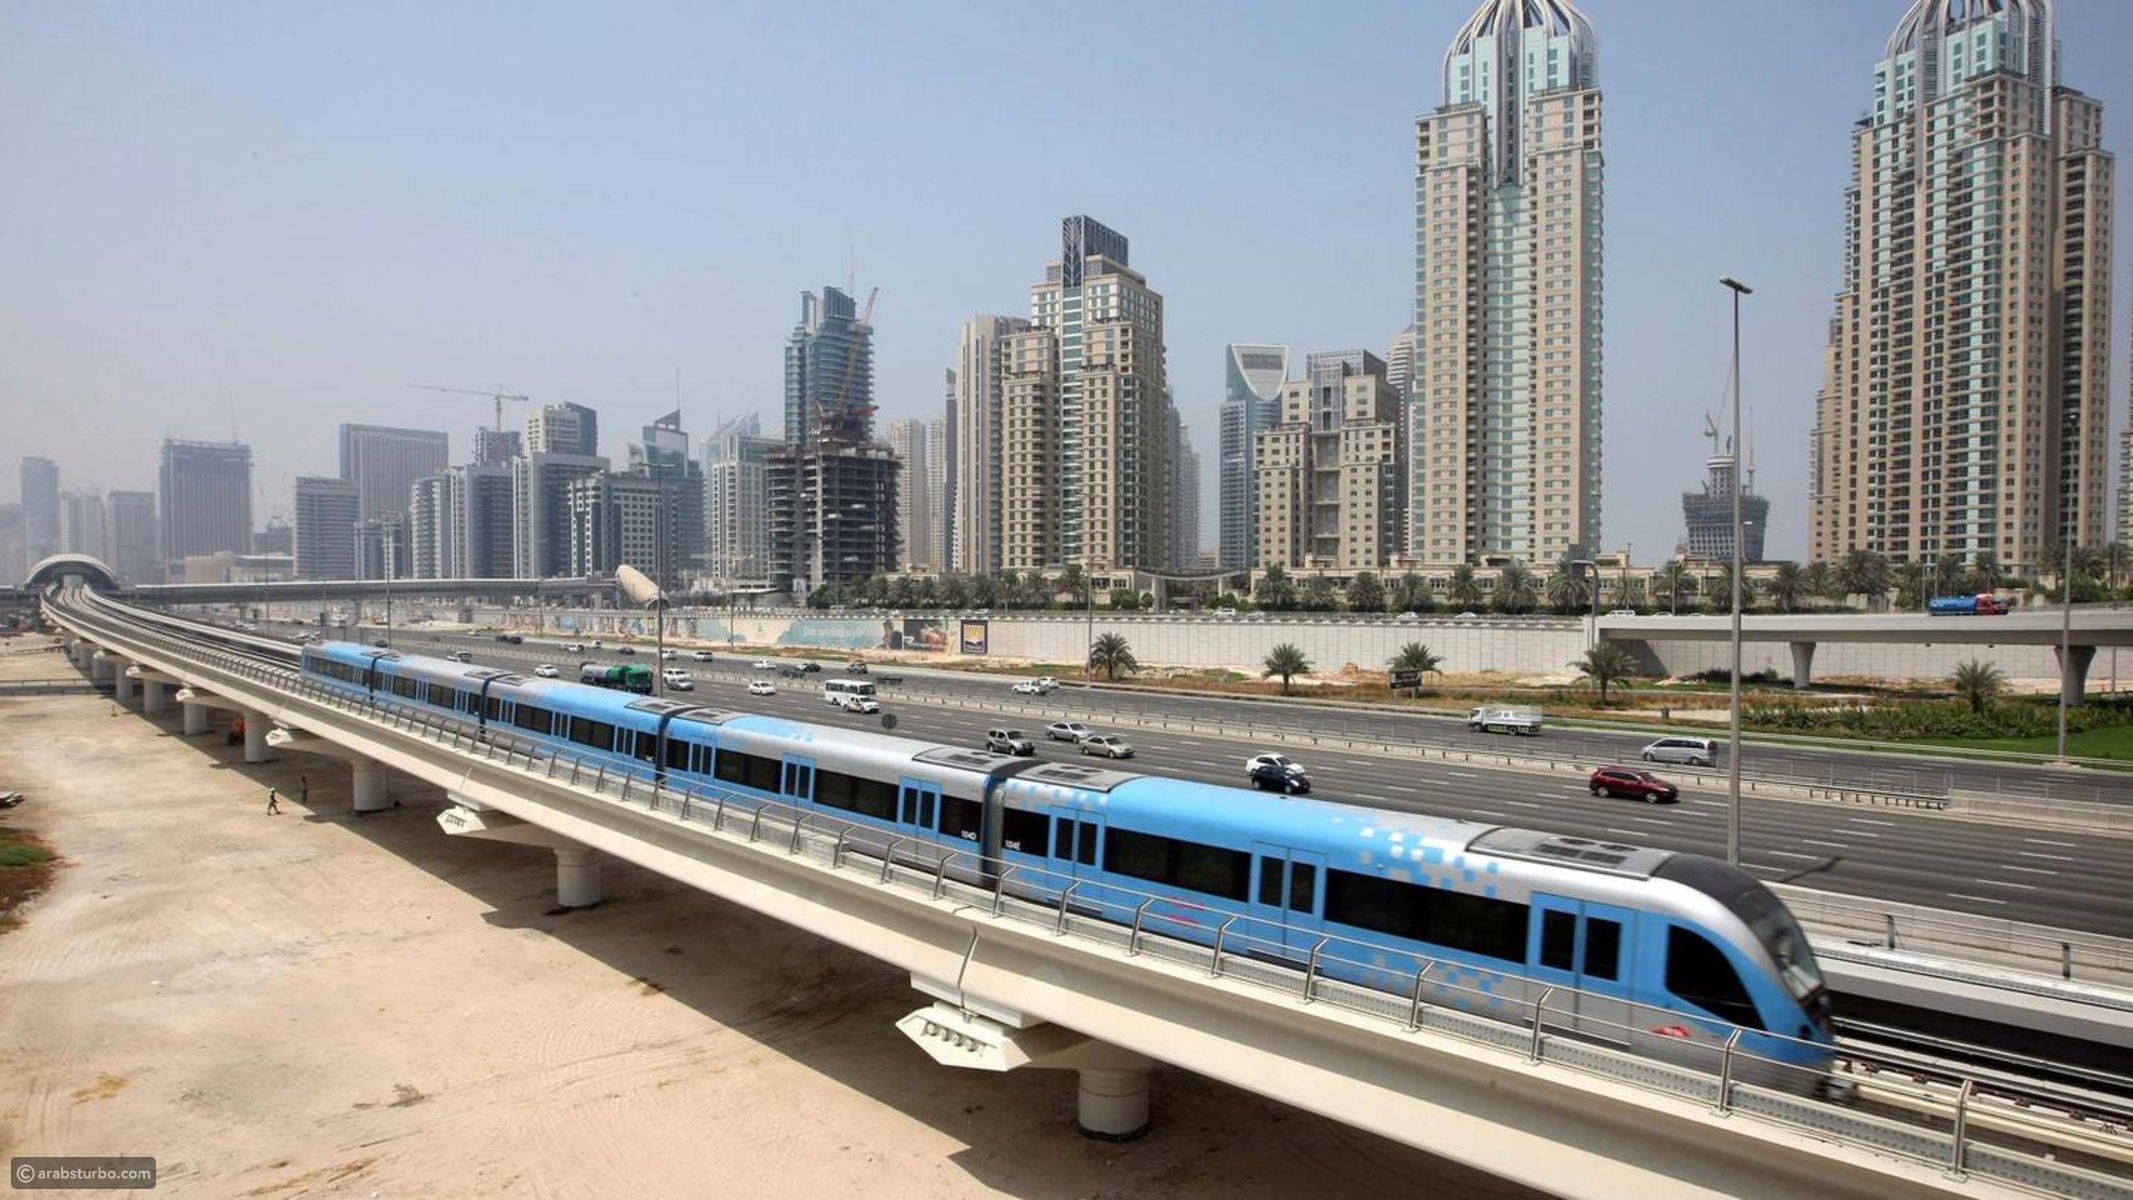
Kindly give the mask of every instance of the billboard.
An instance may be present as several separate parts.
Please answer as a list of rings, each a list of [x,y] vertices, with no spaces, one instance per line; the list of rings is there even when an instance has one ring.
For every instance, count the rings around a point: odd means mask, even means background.
[[[900,623],[893,620],[883,620],[881,648],[891,650],[918,650],[944,652],[949,649],[949,634],[945,622],[939,618],[922,617],[918,618],[903,618]]]
[[[989,654],[989,622],[982,619],[965,619],[958,622],[958,653],[965,655],[982,656]]]

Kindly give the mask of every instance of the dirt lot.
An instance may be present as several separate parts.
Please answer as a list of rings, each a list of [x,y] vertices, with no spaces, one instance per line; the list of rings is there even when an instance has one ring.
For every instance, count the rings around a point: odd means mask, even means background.
[[[152,722],[93,695],[0,700],[0,781],[32,793],[11,823],[40,833],[64,859],[53,886],[0,941],[0,1154],[146,1154],[159,1159],[162,1193],[204,1196],[988,1196],[1414,1195],[1492,1197],[1531,1195],[1441,1161],[1181,1071],[1158,1070],[1153,1133],[1124,1147],[1085,1140],[1074,1131],[1072,1076],[1045,1071],[992,1076],[937,1067],[891,1027],[920,1002],[903,977],[871,960],[635,869],[609,862],[601,908],[552,916],[553,859],[544,852],[444,837],[432,818],[442,796],[396,777],[401,808],[359,820],[350,815],[347,769],[297,756],[249,768],[221,734],[182,740],[175,711]],[[52,677],[67,670],[60,658],[0,659],[0,678]],[[292,792],[308,774],[311,801],[265,815],[266,786]]]

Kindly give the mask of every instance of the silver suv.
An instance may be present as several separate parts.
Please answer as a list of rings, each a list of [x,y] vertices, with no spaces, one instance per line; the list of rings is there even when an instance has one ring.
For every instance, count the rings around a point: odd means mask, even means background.
[[[995,728],[988,731],[986,737],[986,749],[992,752],[1018,756],[1035,755],[1034,741],[1019,729]]]
[[[1715,743],[1712,739],[1684,737],[1666,737],[1650,743],[1640,751],[1643,761],[1685,764],[1706,767],[1715,767],[1716,757]]]

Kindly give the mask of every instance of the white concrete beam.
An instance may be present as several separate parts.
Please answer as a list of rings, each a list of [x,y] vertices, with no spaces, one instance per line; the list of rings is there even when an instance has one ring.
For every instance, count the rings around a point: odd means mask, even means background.
[[[584,844],[510,814],[489,807],[475,808],[456,804],[439,815],[437,821],[447,834],[551,849],[556,856],[559,908],[583,908],[600,902],[600,864],[597,853]]]

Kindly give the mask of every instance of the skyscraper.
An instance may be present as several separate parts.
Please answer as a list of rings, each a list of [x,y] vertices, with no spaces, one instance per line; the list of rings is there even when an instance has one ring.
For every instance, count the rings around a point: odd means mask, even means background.
[[[179,564],[188,556],[209,555],[224,551],[243,555],[252,544],[252,463],[250,446],[236,443],[208,443],[167,439],[162,446],[159,479],[160,542],[158,555],[165,564]]]
[[[926,421],[927,463],[928,476],[926,489],[927,521],[930,543],[925,561],[930,569],[937,572],[946,570],[953,523],[953,472],[954,451],[952,427],[952,407],[945,416]]]
[[[1282,384],[1280,422],[1256,436],[1255,484],[1258,489],[1259,563],[1327,570],[1384,570],[1395,556],[1404,481],[1399,432],[1400,402],[1386,375],[1386,363],[1365,350],[1310,355],[1304,378]]]
[[[898,461],[890,448],[874,442],[826,439],[804,447],[784,442],[768,456],[766,478],[770,511],[769,539],[772,584],[801,598],[820,585],[852,582],[897,569]]]
[[[28,560],[25,533],[25,522],[22,506],[18,503],[0,504],[0,582],[12,586],[25,582],[32,563]]]
[[[937,434],[944,429],[944,422],[906,419],[890,423],[887,442],[902,464],[899,474],[899,547],[904,567],[911,570],[936,570],[941,568],[937,536],[939,512],[935,494],[939,484]]]
[[[950,402],[954,465],[949,567],[973,574],[994,572],[1002,568],[1004,418],[1003,355],[1008,337],[1031,328],[1023,318],[980,314],[965,323],[960,332],[955,369],[950,372]]]
[[[570,559],[567,573],[573,576],[612,575],[621,564],[635,567],[665,590],[676,587],[674,543],[665,535],[671,519],[671,486],[649,476],[635,473],[596,473],[570,480],[565,489],[570,523]]]
[[[409,579],[407,537],[407,519],[403,516],[388,516],[362,518],[354,525],[355,577],[362,580]]]
[[[449,461],[448,436],[444,432],[404,429],[358,424],[343,424],[339,427],[340,477],[357,487],[360,518],[406,515],[411,485],[418,479],[443,471]]]
[[[1570,0],[1485,0],[1451,44],[1444,66],[1445,104],[1416,122],[1416,281],[1413,376],[1409,388],[1409,554],[1432,564],[1458,563],[1495,553],[1533,562],[1589,552],[1599,543],[1601,510],[1602,214],[1601,104],[1593,27]]]
[[[2054,544],[2095,545],[2105,534],[2112,157],[2101,149],[2101,105],[2058,81],[2056,34],[2049,0],[1914,0],[1876,64],[1874,109],[1853,128],[1853,178],[1847,190],[1843,288],[1838,293],[1814,435],[1809,512],[1811,557],[1831,561],[1859,548],[1910,561],[1991,553],[2009,570],[2043,570]]]
[[[853,298],[835,287],[824,287],[820,296],[804,291],[801,316],[785,346],[784,441],[789,445],[807,445],[831,430],[843,440],[871,438],[873,402],[872,328],[860,322]]]
[[[512,577],[524,579],[566,576],[571,573],[572,533],[569,487],[575,481],[607,472],[609,461],[599,456],[534,451],[507,464],[512,480]],[[529,445],[541,444],[529,431]],[[470,524],[469,538],[475,533]]]
[[[61,549],[61,523],[58,469],[52,459],[28,456],[21,459],[20,470],[21,501],[25,526],[26,551],[31,566]]]
[[[304,476],[294,482],[294,567],[297,577],[314,580],[347,580],[357,578],[357,525],[362,520],[359,487],[354,483],[343,479]]]
[[[719,587],[730,587],[735,581],[760,582],[770,577],[769,534],[768,456],[781,442],[778,438],[762,436],[759,417],[751,416],[722,425],[704,443],[704,467],[708,540],[706,571]]]
[[[411,486],[406,545],[406,576],[415,579],[452,578],[453,562],[450,533],[452,478],[445,473],[419,479]]]
[[[660,487],[657,564],[624,558],[669,589],[679,589],[702,568],[706,550],[706,486],[701,466],[690,454],[690,442],[677,409],[642,427],[642,441],[629,445],[629,473],[652,481]]]
[[[1219,474],[1218,484],[1220,564],[1225,568],[1242,569],[1257,565],[1257,497],[1254,473],[1256,435],[1279,422],[1280,390],[1288,371],[1288,347],[1281,345],[1231,344],[1225,350],[1226,395],[1220,409],[1218,436]]]
[[[153,569],[157,551],[155,496],[152,492],[119,490],[107,493],[105,507],[107,530],[105,539],[106,561],[122,581],[130,585],[158,581]]]
[[[445,577],[470,578],[508,578],[517,576],[517,474],[514,468],[523,458],[504,463],[457,466],[446,473],[449,488],[445,518],[448,543]]]
[[[1172,522],[1169,538],[1172,567],[1188,569],[1198,566],[1201,537],[1201,469],[1199,457],[1192,444],[1189,427],[1180,421],[1173,426],[1172,470],[1173,484]]]
[[[525,454],[548,454],[590,457],[598,455],[598,421],[596,410],[574,403],[547,405],[530,413],[525,417],[523,448]],[[498,446],[493,441],[488,447],[493,456]],[[509,443],[506,438],[502,444],[508,449]]]
[[[82,554],[102,560],[107,560],[105,502],[103,493],[92,489],[63,491],[60,495],[60,548],[66,552]]]
[[[1056,445],[1057,553],[1051,558],[1008,535],[1003,556],[1008,567],[1078,563],[1088,568],[1163,567],[1169,558],[1171,416],[1165,362],[1163,300],[1128,264],[1128,239],[1085,215],[1062,219],[1060,259],[1047,265],[1045,281],[1031,288],[1031,332],[1010,338],[1006,402],[1010,427],[1016,420],[1015,407],[1050,406],[1052,418],[1034,410],[1023,413],[1034,454]],[[1008,511],[1014,512],[1021,493],[1043,486],[1037,474],[1003,479]],[[1009,470],[1014,471],[1016,447],[1009,445]]]
[[[479,465],[495,465],[505,463],[510,459],[522,455],[523,442],[519,431],[504,431],[482,428],[476,430],[472,461]]]
[[[1685,537],[1682,545],[1687,554],[1715,562],[1730,563],[1733,553],[1733,508],[1735,487],[1740,488],[1743,563],[1762,563],[1768,522],[1769,500],[1753,493],[1753,460],[1751,454],[1744,474],[1733,443],[1722,439],[1716,423],[1707,421],[1706,434],[1712,441],[1711,453],[1706,462],[1707,478],[1699,491],[1683,493]]]

